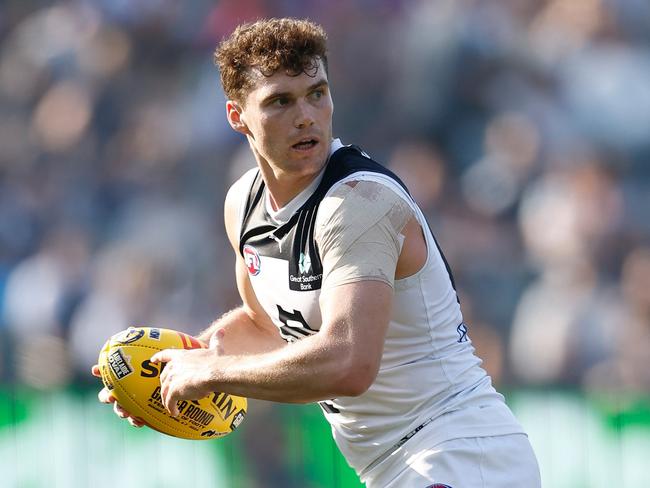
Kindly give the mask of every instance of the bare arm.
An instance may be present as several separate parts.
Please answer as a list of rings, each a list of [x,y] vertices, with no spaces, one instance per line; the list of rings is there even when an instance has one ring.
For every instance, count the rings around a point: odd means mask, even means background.
[[[355,396],[364,393],[376,376],[391,308],[392,289],[386,284],[374,281],[366,281],[333,288],[321,298],[323,323],[319,333],[296,342],[283,349],[249,358],[235,357],[225,359],[228,363],[228,368],[213,368],[214,373],[210,382],[235,394],[269,400],[292,402],[309,402],[341,396]]]
[[[333,288],[322,297],[323,324],[319,333],[278,349],[258,354],[240,355],[220,355],[211,350],[165,350],[153,356],[152,361],[169,362],[161,375],[163,401],[170,412],[175,413],[177,400],[199,398],[211,391],[221,391],[245,397],[276,401],[302,403],[322,400],[342,396],[356,396],[364,393],[376,378],[392,303],[392,289],[387,284],[376,281],[363,281]]]
[[[212,381],[217,385],[223,385],[234,393],[263,399],[290,402],[310,402],[342,396],[356,396],[364,393],[374,380],[378,371],[384,340],[392,305],[392,289],[384,283],[373,281],[364,281],[334,288],[321,296],[321,306],[323,322],[319,333],[300,340],[281,350],[259,356],[248,361],[235,360],[233,366],[225,370],[217,369]]]

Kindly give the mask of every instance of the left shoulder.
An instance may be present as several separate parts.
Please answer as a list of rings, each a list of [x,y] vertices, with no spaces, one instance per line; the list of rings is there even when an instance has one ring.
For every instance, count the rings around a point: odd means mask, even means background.
[[[353,175],[339,182],[331,188],[320,203],[316,219],[316,229],[333,226],[338,227],[364,227],[375,223],[388,214],[401,221],[407,216],[414,215],[414,204],[407,193],[397,184],[386,178],[368,178],[363,175]]]
[[[408,189],[397,175],[385,166],[375,160],[359,147],[354,145],[341,146],[332,153],[324,179],[325,186],[332,186],[336,183],[342,180],[346,180],[353,176],[358,179],[372,179],[388,181],[398,185],[408,194]]]

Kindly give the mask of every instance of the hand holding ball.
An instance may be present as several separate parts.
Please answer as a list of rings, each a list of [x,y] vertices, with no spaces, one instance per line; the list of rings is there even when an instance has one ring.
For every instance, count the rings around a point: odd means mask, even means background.
[[[99,356],[99,368],[103,383],[124,409],[153,429],[172,436],[188,439],[207,439],[225,436],[234,430],[246,416],[247,402],[246,398],[216,392],[198,400],[182,400],[177,402],[176,407],[177,415],[172,417],[163,404],[161,393],[160,375],[167,363],[161,362],[152,362],[151,357],[159,351],[167,349],[187,349],[208,348],[205,344],[184,333],[168,329],[146,327],[130,328],[111,337],[104,345]]]

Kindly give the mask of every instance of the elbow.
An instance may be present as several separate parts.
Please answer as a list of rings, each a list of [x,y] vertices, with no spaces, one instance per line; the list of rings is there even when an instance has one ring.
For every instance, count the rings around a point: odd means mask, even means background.
[[[353,397],[357,397],[365,393],[375,381],[378,371],[378,364],[366,362],[360,362],[356,361],[345,367],[341,367],[339,376],[335,386],[339,396]]]
[[[342,392],[337,396],[356,397],[360,396],[368,390],[372,383],[354,378],[347,381],[345,385],[343,385]]]

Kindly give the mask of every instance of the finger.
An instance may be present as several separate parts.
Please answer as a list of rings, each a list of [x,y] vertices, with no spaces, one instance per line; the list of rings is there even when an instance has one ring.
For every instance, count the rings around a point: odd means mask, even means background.
[[[129,417],[127,420],[133,427],[140,428],[144,426],[145,425],[144,421],[136,417]]]
[[[177,396],[176,392],[172,391],[173,392],[168,392],[167,398],[167,402],[165,405],[171,416],[174,417],[178,416],[179,414],[177,402]]]
[[[175,416],[178,415],[178,411],[175,398],[175,394],[170,386],[169,382],[161,382],[161,400],[164,406],[171,416]]]
[[[218,329],[210,338],[209,345],[209,349],[216,350],[218,354],[223,354],[223,349],[221,341],[225,334],[225,331],[222,329]]]
[[[126,418],[130,417],[129,413],[120,406],[117,402],[113,402],[113,409],[116,415],[121,418]]]
[[[102,403],[111,403],[115,402],[115,398],[107,388],[104,388],[98,392],[98,400]]]
[[[212,349],[221,342],[219,341],[224,337],[225,331],[222,329],[220,329],[216,331],[210,336],[209,344],[209,348]]]
[[[178,399],[178,394],[167,384],[164,389],[164,396],[161,388],[161,398],[163,399],[163,403],[165,407],[172,417],[178,416],[178,409],[177,405]]]
[[[101,377],[99,366],[96,364],[92,366],[91,372],[93,376],[97,377]]]
[[[168,362],[172,360],[174,355],[175,350],[166,349],[165,350],[159,351],[153,355],[150,359],[151,362],[154,363],[164,362]]]
[[[163,363],[164,367],[162,367],[159,376],[159,380],[161,385],[161,389],[169,380],[168,378],[170,377],[173,367],[173,363]]]
[[[166,404],[166,400],[169,388],[167,382],[163,380],[162,376],[161,375],[160,389],[160,393],[161,401],[165,407]]]

